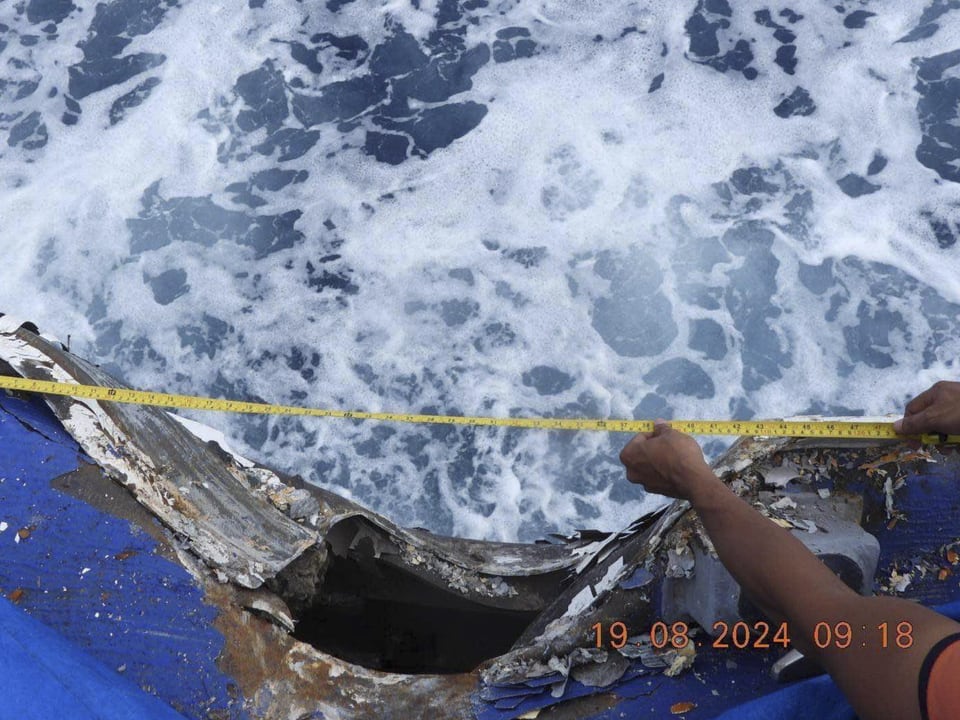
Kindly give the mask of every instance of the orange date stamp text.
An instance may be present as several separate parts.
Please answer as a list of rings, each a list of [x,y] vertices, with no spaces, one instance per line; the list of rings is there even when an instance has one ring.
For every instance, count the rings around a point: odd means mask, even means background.
[[[885,649],[892,648],[907,649],[913,645],[913,625],[906,620],[895,624],[883,622],[873,626],[855,625],[845,621],[831,623],[823,621],[815,625],[807,642],[822,650],[844,650],[852,647]],[[709,645],[716,650],[789,648],[791,642],[791,632],[786,622],[775,625],[762,621],[753,622],[739,621],[732,623],[718,621],[713,624],[713,635]],[[657,650],[683,650],[691,641],[691,627],[683,621],[669,623],[658,621],[651,625],[649,631],[650,645]],[[606,646],[618,650],[626,646],[631,640],[627,625],[620,620],[605,624],[600,622],[591,625],[597,649]]]

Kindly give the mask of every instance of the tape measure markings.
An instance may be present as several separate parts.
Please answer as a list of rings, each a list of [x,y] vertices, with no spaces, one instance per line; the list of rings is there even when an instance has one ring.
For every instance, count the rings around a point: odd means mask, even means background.
[[[648,420],[537,418],[506,418],[353,411],[298,407],[128,389],[0,376],[0,388],[29,392],[152,406],[249,414],[292,415],[408,423],[508,427],[535,429],[600,431],[632,433],[653,431],[654,423]],[[754,421],[698,420],[670,420],[671,427],[690,434],[707,435],[871,439],[906,439],[894,431],[892,422],[758,420]],[[919,437],[926,442],[960,443],[960,435],[924,435]]]

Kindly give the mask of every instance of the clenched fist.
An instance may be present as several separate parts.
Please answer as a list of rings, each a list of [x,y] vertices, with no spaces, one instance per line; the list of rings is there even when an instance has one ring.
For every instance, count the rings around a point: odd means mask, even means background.
[[[621,450],[620,459],[626,468],[627,479],[631,482],[643,485],[648,492],[690,500],[697,488],[705,483],[714,483],[719,481],[705,462],[702,451],[696,441],[690,436],[672,429],[665,421],[658,420],[652,433],[639,433]]]

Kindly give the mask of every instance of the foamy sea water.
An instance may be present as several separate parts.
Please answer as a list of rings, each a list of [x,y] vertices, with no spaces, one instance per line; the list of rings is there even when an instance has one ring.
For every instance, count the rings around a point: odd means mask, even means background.
[[[892,413],[933,381],[960,376],[960,2],[871,0],[828,3],[425,0],[294,2],[0,0],[0,311],[31,319],[138,388],[344,409],[452,414],[640,418],[765,418],[804,413]],[[470,537],[526,541],[579,527],[618,529],[658,500],[627,484],[616,456],[629,436],[194,415],[228,434],[238,450],[358,500],[402,523]],[[714,438],[704,448],[714,457],[726,444]]]

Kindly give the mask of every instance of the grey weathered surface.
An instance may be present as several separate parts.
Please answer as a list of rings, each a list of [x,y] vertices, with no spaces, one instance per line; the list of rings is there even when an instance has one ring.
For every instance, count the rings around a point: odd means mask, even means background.
[[[113,473],[128,490],[165,525],[186,538],[194,554],[244,587],[256,587],[277,573],[316,542],[316,533],[281,514],[262,496],[250,492],[249,487],[204,443],[159,408],[52,396],[45,397],[49,406],[94,460]],[[0,356],[14,372],[28,378],[120,387],[114,379],[96,367],[22,327],[0,329]]]

